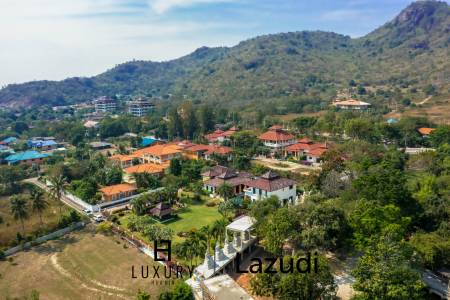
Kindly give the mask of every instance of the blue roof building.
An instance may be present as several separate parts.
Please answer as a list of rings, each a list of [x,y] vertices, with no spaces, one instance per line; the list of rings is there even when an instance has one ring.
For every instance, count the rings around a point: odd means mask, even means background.
[[[8,164],[27,163],[38,163],[42,161],[45,158],[49,157],[51,155],[39,153],[38,151],[30,150],[29,151],[21,152],[10,155],[5,158],[5,160]]]
[[[145,147],[149,146],[153,144],[158,140],[152,137],[146,136],[148,137],[143,137],[142,139],[141,146]]]
[[[0,144],[7,145],[8,145],[17,141],[17,138],[15,137],[8,137],[6,138],[0,142]]]
[[[57,143],[53,140],[28,140],[27,143],[28,146],[32,148],[55,148],[57,147]]]

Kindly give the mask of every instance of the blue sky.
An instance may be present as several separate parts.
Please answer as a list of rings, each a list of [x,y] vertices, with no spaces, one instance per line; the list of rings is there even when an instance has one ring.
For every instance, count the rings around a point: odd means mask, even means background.
[[[412,1],[406,0],[284,0],[273,1],[265,0],[0,0],[0,26],[8,30],[0,30],[0,87],[5,84],[44,79],[56,80],[74,76],[90,76],[103,72],[119,63],[135,59],[162,61],[176,58],[189,53],[201,46],[233,46],[242,40],[263,34],[304,30],[326,30],[357,37],[361,36],[390,20]]]

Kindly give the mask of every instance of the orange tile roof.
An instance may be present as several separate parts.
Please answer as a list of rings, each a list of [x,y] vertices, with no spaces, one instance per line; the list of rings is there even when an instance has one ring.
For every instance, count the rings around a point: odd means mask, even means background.
[[[138,156],[134,155],[128,155],[116,154],[118,155],[114,155],[109,158],[112,160],[114,160],[122,162],[132,160],[135,158],[138,158]]]
[[[205,154],[209,155],[214,154],[219,154],[223,155],[228,154],[232,152],[233,152],[232,148],[224,146],[215,146],[211,145],[209,148],[209,149]]]
[[[425,135],[429,135],[434,129],[435,128],[430,128],[422,127],[424,128],[419,128],[418,130],[420,134]]]
[[[200,151],[206,151],[210,149],[210,147],[209,145],[195,144],[187,148],[185,148],[185,151],[197,152]]]
[[[120,184],[109,186],[104,187],[101,189],[100,190],[102,194],[109,196],[121,193],[134,191],[137,190],[136,186],[132,184],[125,183],[121,183],[123,184]]]
[[[160,156],[181,153],[183,148],[175,144],[159,144],[157,145],[156,145],[141,149],[134,152],[133,155],[141,157],[141,156],[145,155],[149,155]]]
[[[273,125],[275,126],[270,127],[268,131],[260,135],[258,138],[262,140],[273,141],[286,141],[294,139],[293,135],[283,130],[281,126],[277,125]]]
[[[153,173],[160,173],[164,171],[164,170],[168,168],[168,164],[159,164],[147,163],[145,164],[141,164],[129,167],[124,169],[124,172],[129,174],[136,173],[144,173],[144,172],[152,174]]]
[[[310,150],[308,154],[309,155],[316,157],[320,157],[328,150],[324,148],[316,148],[311,150]]]

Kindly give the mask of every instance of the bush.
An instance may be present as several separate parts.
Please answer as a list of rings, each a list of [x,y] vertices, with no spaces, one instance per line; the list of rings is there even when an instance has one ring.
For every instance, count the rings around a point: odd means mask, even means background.
[[[111,224],[107,222],[103,222],[97,226],[96,231],[97,233],[101,233],[107,235],[111,233],[112,231],[112,226]]]
[[[5,256],[6,258],[4,251],[2,250],[0,250],[0,260],[4,260]]]

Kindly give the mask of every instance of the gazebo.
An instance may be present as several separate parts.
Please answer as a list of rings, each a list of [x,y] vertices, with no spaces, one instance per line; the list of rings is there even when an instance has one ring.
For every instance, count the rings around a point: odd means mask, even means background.
[[[169,218],[172,214],[172,209],[170,205],[166,203],[162,202],[159,202],[155,207],[150,210],[150,212],[152,215],[153,216],[159,218],[160,220]]]

